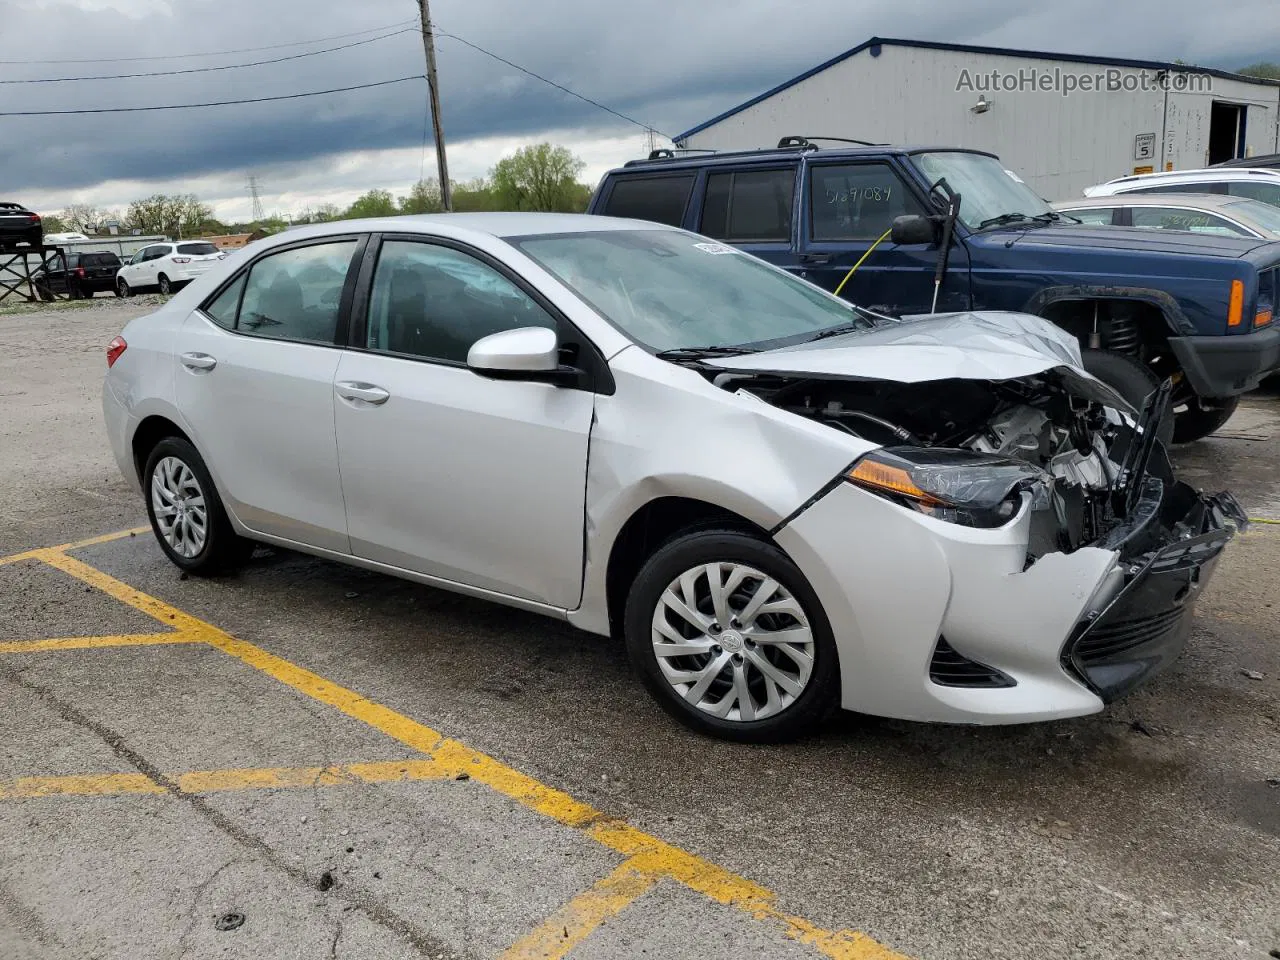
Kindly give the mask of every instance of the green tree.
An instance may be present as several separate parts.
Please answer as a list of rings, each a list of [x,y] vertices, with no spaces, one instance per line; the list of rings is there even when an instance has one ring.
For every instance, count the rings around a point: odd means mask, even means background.
[[[1240,75],[1264,79],[1280,80],[1280,63],[1263,61],[1255,64],[1243,67],[1237,71]]]
[[[345,212],[345,218],[359,218],[395,216],[398,212],[395,201],[389,191],[374,189],[357,198]]]
[[[64,231],[50,231],[54,232],[79,232],[88,233],[90,226],[99,227],[110,215],[106,212],[88,204],[71,204],[58,215],[66,228]]]
[[[42,215],[43,230],[45,234],[72,232],[60,214],[50,214],[46,215]]]
[[[150,197],[133,201],[129,207],[127,217],[129,225],[145,234],[160,234],[182,236],[190,236],[200,233],[203,225],[213,221],[212,210],[193,195],[169,195],[157,194]]]
[[[422,214],[443,212],[443,208],[439,183],[433,179],[424,179],[417,182],[411,187],[409,195],[398,200],[398,209],[401,214]]]
[[[586,165],[566,148],[543,143],[522,148],[513,155],[500,160],[491,173],[494,191],[502,209],[555,212],[579,212],[585,209],[585,195],[589,198],[589,190],[577,183],[576,178]]]
[[[454,185],[452,195],[454,212],[484,212],[497,211],[502,209],[492,184],[483,178],[478,178],[468,182]]]

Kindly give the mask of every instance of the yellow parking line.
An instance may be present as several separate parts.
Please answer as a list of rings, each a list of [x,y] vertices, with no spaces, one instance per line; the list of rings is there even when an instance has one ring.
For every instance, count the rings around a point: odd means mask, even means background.
[[[55,549],[34,551],[33,557],[81,581],[150,616],[163,624],[174,627],[183,632],[199,635],[209,628],[207,624],[92,567]]]
[[[81,775],[57,777],[27,777],[19,778],[7,784],[0,781],[0,800],[62,796],[104,796],[128,794],[163,794],[166,788],[142,773],[117,773],[113,774]]]
[[[904,956],[855,931],[829,931],[776,908],[776,893],[605,815],[564,792],[548,786],[403,715],[177,609],[75,559],[49,550],[39,551],[37,558],[149,615],[203,641],[309,697],[331,706],[429,757],[436,775],[451,776],[461,772],[524,805],[565,825],[584,830],[591,838],[629,857],[643,856],[647,872],[657,877],[667,876],[721,903],[743,910],[757,919],[777,923],[790,936],[837,960],[907,960]]]
[[[167,776],[182,792],[196,794],[233,791],[272,789],[290,789],[446,779],[452,776],[430,758],[314,767],[231,769],[187,772]],[[117,773],[53,777],[23,777],[8,783],[0,782],[0,800],[37,798],[59,796],[96,796],[162,794],[167,791],[167,786],[141,773]]]
[[[58,650],[65,650],[198,643],[204,642],[201,637],[185,632],[102,636],[89,636],[10,641],[0,641],[0,654],[14,654]]]
[[[3,557],[0,557],[0,566],[32,559],[43,559],[40,555],[50,551],[57,552],[65,552],[142,534],[150,531],[150,527],[141,527],[110,533],[50,548],[39,548]]]
[[[650,889],[660,877],[640,869],[634,860],[628,860],[549,917],[540,925],[505,951],[498,960],[560,960],[598,928],[605,920],[618,914]]]

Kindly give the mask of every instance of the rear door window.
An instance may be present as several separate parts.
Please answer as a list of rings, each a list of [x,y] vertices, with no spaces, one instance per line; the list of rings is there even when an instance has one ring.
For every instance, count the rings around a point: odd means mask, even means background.
[[[357,241],[353,239],[314,244],[282,251],[263,258],[251,267],[236,317],[235,329],[243,333],[278,339],[324,343],[334,343],[344,287]],[[212,303],[205,310],[223,325],[230,308],[229,292],[235,285]]]
[[[682,226],[686,207],[696,178],[692,172],[666,176],[620,177],[615,180],[603,210],[604,214],[608,216],[647,220],[677,227]]]
[[[708,177],[699,231],[707,236],[733,243],[766,242],[789,242],[791,238],[796,167],[782,169],[730,171],[711,173]]]
[[[820,165],[812,168],[809,199],[812,218],[812,239],[816,241],[875,240],[889,231],[895,218],[910,214],[924,215],[926,211],[892,167],[883,161],[842,165]]]

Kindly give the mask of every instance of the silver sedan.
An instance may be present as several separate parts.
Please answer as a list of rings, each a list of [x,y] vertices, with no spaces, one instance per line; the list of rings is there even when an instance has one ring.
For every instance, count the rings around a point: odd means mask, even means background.
[[[1081,368],[1078,343],[1042,319],[1017,314],[960,314],[890,322],[731,247],[657,224],[579,216],[492,214],[339,222],[296,230],[248,246],[200,277],[156,312],[132,322],[108,347],[104,408],[110,441],[123,473],[140,487],[159,545],[177,567],[203,575],[243,561],[253,542],[266,542],[564,619],[590,632],[622,636],[642,680],[668,712],[701,731],[744,741],[794,737],[834,707],[918,720],[1007,724],[1093,713],[1169,663],[1184,642],[1190,605],[1241,517],[1231,496],[1204,497],[1174,479],[1158,439],[1162,396],[1137,412]]]

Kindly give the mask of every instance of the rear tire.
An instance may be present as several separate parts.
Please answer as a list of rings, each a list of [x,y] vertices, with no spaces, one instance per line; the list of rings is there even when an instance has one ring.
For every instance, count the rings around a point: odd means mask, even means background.
[[[631,586],[626,605],[624,632],[630,658],[647,689],[668,713],[696,731],[727,740],[764,743],[792,740],[813,728],[837,701],[839,686],[838,657],[832,630],[815,592],[793,562],[776,546],[752,534],[724,529],[704,529],[673,538],[650,557]],[[690,653],[659,652],[663,646],[688,648]],[[719,603],[710,580],[713,572],[722,599]],[[683,608],[691,611],[697,625],[679,611]]]
[[[160,441],[149,454],[141,477],[148,516],[157,541],[172,563],[188,573],[207,576],[226,572],[245,560],[252,551],[252,544],[235,533],[202,458],[191,443],[181,437],[169,437]]]
[[[1190,443],[1211,435],[1227,423],[1237,410],[1239,403],[1239,396],[1228,398],[1220,398],[1214,401],[1215,407],[1204,407],[1194,398],[1186,409],[1175,414],[1173,434],[1173,442],[1180,444]]]
[[[1114,389],[1138,411],[1142,410],[1148,398],[1161,384],[1159,378],[1144,364],[1121,354],[1103,350],[1083,349],[1082,354],[1083,366],[1088,372]],[[1167,447],[1175,441],[1173,417],[1166,417],[1159,432],[1159,438]]]
[[[159,275],[158,282],[159,292],[163,295],[167,296],[173,294],[173,288],[170,279],[163,273]]]
[[[127,281],[118,278],[116,286],[116,296],[122,298],[127,298],[132,295],[132,291]]]

